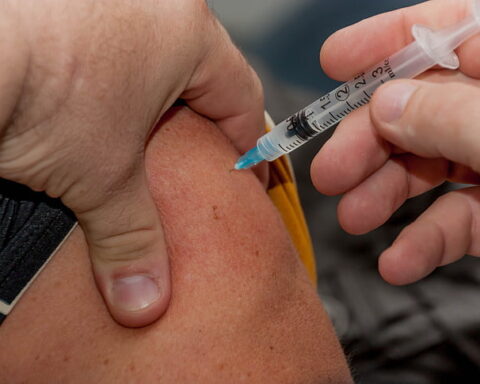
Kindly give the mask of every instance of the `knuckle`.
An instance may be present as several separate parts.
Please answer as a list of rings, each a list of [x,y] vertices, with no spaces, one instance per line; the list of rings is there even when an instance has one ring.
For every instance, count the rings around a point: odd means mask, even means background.
[[[408,116],[416,123],[417,128],[423,130],[429,130],[433,129],[437,130],[442,127],[446,127],[455,133],[462,129],[465,123],[464,115],[458,111],[464,111],[469,102],[466,92],[460,84],[431,84],[423,87],[415,95],[409,106]]]
[[[160,223],[155,211],[143,209],[141,207],[131,208],[127,202],[117,201],[118,205],[108,202],[94,209],[79,216],[80,223],[86,232],[89,243],[95,251],[94,254],[99,256],[102,260],[111,261],[123,261],[149,254],[158,248],[158,244],[163,242],[162,232]]]
[[[0,149],[0,175],[5,178],[30,186],[33,190],[43,191],[46,183],[51,174],[58,165],[57,160],[61,156],[59,151],[55,151],[52,140],[43,140],[39,138],[36,132],[28,132],[28,134],[24,134],[19,137],[5,139],[1,142]]]
[[[91,159],[87,154],[83,160],[79,159],[75,162],[69,164],[70,172],[74,172],[75,178],[68,186],[70,188],[65,188],[58,192],[67,206],[78,213],[88,212],[93,210],[109,201],[114,196],[130,189],[132,184],[135,184],[142,168],[140,166],[138,161],[125,154],[117,154],[109,156],[105,153],[101,154],[95,153]]]
[[[157,232],[152,228],[137,228],[137,229],[122,233],[115,233],[106,235],[106,236],[93,239],[92,246],[94,250],[93,254],[99,259],[105,262],[122,262],[129,261],[133,259],[137,259],[154,251],[158,240]]]
[[[28,185],[35,190],[45,190],[49,179],[65,154],[67,133],[63,127],[59,127],[56,121],[61,114],[70,94],[75,70],[70,62],[66,59],[54,69],[49,70],[45,69],[45,65],[40,63],[35,59],[31,59],[32,62],[25,77],[23,89],[15,109],[7,125],[3,130],[3,136],[0,142],[0,176]]]

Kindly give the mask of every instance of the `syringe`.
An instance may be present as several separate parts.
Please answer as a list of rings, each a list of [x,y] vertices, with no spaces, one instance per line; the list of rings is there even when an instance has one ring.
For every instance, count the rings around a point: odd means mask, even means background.
[[[473,4],[471,15],[455,25],[435,32],[425,26],[413,25],[412,32],[415,41],[392,56],[387,58],[367,71],[358,75],[352,80],[345,83],[279,124],[257,141],[257,145],[238,160],[235,166],[237,170],[249,168],[265,160],[272,161],[285,154],[292,152],[319,134],[336,125],[350,113],[369,102],[375,90],[384,83],[393,79],[406,78],[413,78],[436,65],[449,69],[457,69],[459,65],[459,60],[454,50],[465,41],[480,31],[480,0],[472,0]]]

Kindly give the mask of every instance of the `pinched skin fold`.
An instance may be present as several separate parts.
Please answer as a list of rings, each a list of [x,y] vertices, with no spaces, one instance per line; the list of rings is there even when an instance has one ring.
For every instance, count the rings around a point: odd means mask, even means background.
[[[351,379],[345,359],[330,322],[296,253],[281,218],[256,177],[250,172],[231,172],[238,154],[216,126],[186,109],[179,108],[163,120],[149,143],[147,151],[147,171],[151,190],[163,223],[172,269],[172,295],[169,309],[159,321],[145,328],[129,329],[119,326],[108,314],[95,287],[88,260],[86,243],[80,229],[76,230],[30,288],[0,329],[0,383],[87,383],[238,383],[350,383]]]

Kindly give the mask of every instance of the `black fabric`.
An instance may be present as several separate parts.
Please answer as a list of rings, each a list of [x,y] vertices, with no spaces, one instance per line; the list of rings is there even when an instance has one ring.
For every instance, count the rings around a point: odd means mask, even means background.
[[[50,198],[42,193],[34,192],[21,185],[0,179],[0,300],[10,305],[48,259],[70,231],[76,222],[74,215],[57,200]],[[4,319],[0,316],[0,323]]]

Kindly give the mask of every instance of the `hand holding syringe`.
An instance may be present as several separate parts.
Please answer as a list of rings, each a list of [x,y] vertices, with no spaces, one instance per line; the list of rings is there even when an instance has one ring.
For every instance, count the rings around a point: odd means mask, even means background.
[[[313,160],[311,167],[312,182],[318,191],[329,196],[342,195],[337,208],[338,222],[344,230],[352,234],[364,234],[380,227],[409,199],[429,191],[446,182],[456,182],[454,190],[444,188],[426,198],[433,203],[417,218],[409,217],[409,223],[389,248],[379,256],[379,271],[385,280],[396,285],[412,283],[428,275],[436,268],[460,260],[465,254],[480,257],[480,34],[461,45],[457,51],[461,65],[458,70],[428,70],[418,79],[395,80],[379,88],[368,105],[350,114],[338,127]],[[346,80],[402,48],[412,40],[411,29],[414,24],[426,24],[438,29],[460,22],[478,6],[479,1],[465,0],[435,0],[373,17],[346,28],[331,36],[322,47],[321,58],[323,68],[328,75],[337,80]],[[321,221],[312,225],[312,231],[322,230],[328,223]],[[440,192],[441,197],[433,201]]]
[[[459,45],[480,31],[480,0],[473,0],[472,12],[467,18],[452,26],[435,32],[426,27],[417,25],[413,26],[412,31],[415,41],[390,57],[386,58],[381,62],[313,103],[309,106],[279,124],[271,131],[258,140],[257,146],[241,157],[235,165],[235,169],[248,169],[264,160],[271,161],[298,148],[320,133],[334,126],[354,110],[368,103],[376,89],[389,80],[404,78],[413,78],[436,65],[449,69],[458,69],[459,61],[454,51]]]

